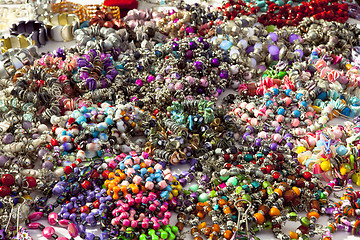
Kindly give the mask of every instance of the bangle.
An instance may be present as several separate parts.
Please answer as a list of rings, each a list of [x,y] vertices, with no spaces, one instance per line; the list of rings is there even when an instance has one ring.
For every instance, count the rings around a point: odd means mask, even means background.
[[[10,49],[15,48],[26,48],[31,46],[34,45],[34,42],[22,35],[18,35],[20,36],[12,36],[5,38],[0,39],[0,45],[1,51],[2,53],[6,52]]]
[[[74,36],[73,34],[75,30],[79,28],[79,20],[77,16],[73,14],[56,14],[48,17],[45,21],[46,26],[48,30],[48,37],[55,41],[69,41],[73,40]]]
[[[35,44],[39,47],[46,44],[47,38],[47,31],[44,24],[41,22],[40,22],[32,20],[28,21],[21,21],[17,24],[13,24],[10,30],[10,34],[15,36],[19,35],[23,35],[30,38],[35,41]]]

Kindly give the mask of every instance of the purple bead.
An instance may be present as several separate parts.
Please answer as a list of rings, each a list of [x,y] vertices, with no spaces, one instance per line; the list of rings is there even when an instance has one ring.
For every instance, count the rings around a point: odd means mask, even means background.
[[[78,216],[74,213],[70,214],[69,218],[72,222],[76,222],[76,217]]]
[[[179,44],[175,42],[173,42],[172,47],[173,51],[178,51],[179,49]]]
[[[286,145],[290,148],[288,149],[293,149],[293,144],[291,142],[287,142]]]
[[[220,61],[216,58],[213,58],[211,61],[212,66],[218,67],[220,65]]]
[[[278,55],[280,50],[279,49],[276,45],[270,45],[269,47],[268,45],[268,50],[271,55],[274,56]]]
[[[73,207],[74,207],[72,202],[70,202],[65,205],[65,206],[69,211],[73,209]]]
[[[196,91],[198,94],[202,94],[204,91],[205,90],[200,87],[199,86],[196,90]]]
[[[192,166],[196,164],[197,162],[197,160],[193,158],[192,158],[189,163],[191,164],[189,165],[193,165]]]
[[[99,208],[100,210],[104,210],[107,209],[107,205],[103,203],[101,204],[100,204]]]
[[[192,182],[194,180],[194,176],[191,172],[188,176]]]
[[[65,212],[62,217],[64,219],[69,219],[70,215],[70,213],[69,212]]]
[[[277,126],[275,130],[277,132],[275,133],[279,133],[282,128],[281,126]]]
[[[95,237],[96,236],[92,233],[87,232],[86,235],[85,240],[93,240]]]
[[[271,39],[275,42],[277,41],[278,37],[279,36],[275,33],[272,32],[267,35],[270,36]]]
[[[189,34],[194,33],[194,29],[191,27],[186,27],[186,32]]]
[[[255,141],[255,145],[259,147],[261,146],[262,139],[256,139]]]
[[[86,218],[86,220],[91,226],[96,225],[96,220],[94,216],[94,215],[89,214]]]
[[[243,138],[246,142],[246,137],[250,135],[250,133],[247,133],[247,132],[243,134]]]
[[[106,233],[103,232],[99,235],[100,239],[101,240],[105,240],[109,239],[109,235]]]
[[[219,88],[215,91],[217,91],[219,95],[221,95],[223,91],[221,91],[223,90]]]
[[[202,69],[203,63],[199,61],[195,61],[193,65],[195,66],[198,71],[200,71]]]
[[[23,129],[26,130],[27,130],[32,127],[32,123],[28,121],[24,121],[22,124]]]
[[[165,69],[166,73],[170,73],[169,72],[171,68],[171,66],[166,66]]]
[[[184,177],[188,175],[190,173],[187,171],[182,171],[181,173]]]
[[[79,233],[85,233],[86,231],[86,227],[84,225],[80,224],[79,223],[78,228]]]
[[[187,207],[192,205],[192,202],[189,200],[185,200],[184,205],[187,206]]]
[[[5,164],[9,159],[5,156],[0,156],[0,167],[3,167]]]
[[[224,70],[220,72],[220,77],[223,79],[228,79],[229,75],[227,71]]]
[[[178,180],[181,185],[181,186],[185,186],[187,182],[184,178],[182,178]]]
[[[185,54],[185,58],[187,59],[191,59],[193,56],[193,51],[191,50],[187,50]]]
[[[101,193],[96,193],[95,196],[98,200],[102,195]]]
[[[51,170],[53,169],[53,163],[49,161],[45,161],[42,165],[42,169],[43,168]]]
[[[254,51],[254,46],[251,45],[247,47],[246,50],[247,54],[248,54]]]
[[[78,197],[79,200],[82,201],[86,198],[85,197],[83,194],[79,194]]]
[[[172,78],[180,79],[181,77],[179,73],[174,73],[172,74],[171,75]]]
[[[189,46],[191,50],[193,50],[197,48],[197,46],[196,42],[191,41],[190,43],[189,41]]]
[[[194,192],[190,194],[190,197],[193,198],[197,198],[198,196],[199,195],[195,192]]]
[[[286,133],[284,136],[284,139],[288,138],[292,138],[292,135],[290,133]]]
[[[270,147],[272,151],[276,151],[278,145],[276,143],[272,143],[271,142]]]
[[[207,175],[203,175],[201,179],[201,181],[203,181],[207,183],[211,180],[210,179]]]
[[[295,34],[291,34],[289,37],[290,44],[291,42],[292,44],[295,40],[299,39],[299,36]]]
[[[103,197],[100,197],[99,201],[101,202],[99,203],[105,203],[106,201],[107,200]]]
[[[77,198],[76,197],[72,197],[71,196],[70,201],[75,203],[77,200]]]
[[[3,138],[3,142],[6,144],[12,144],[10,143],[14,142],[14,138],[13,134],[9,133],[7,133]]]
[[[38,157],[41,158],[49,151],[46,149],[40,149],[38,152]]]
[[[80,217],[82,221],[85,219],[86,219],[87,215],[86,213],[82,213],[81,212]]]
[[[61,195],[64,191],[64,187],[60,186],[58,186],[56,185],[53,189],[53,194],[57,196]]]
[[[204,38],[203,37],[199,37],[197,41],[199,42],[203,42],[204,40]]]
[[[203,49],[206,50],[210,48],[210,44],[208,42],[204,41],[203,44]]]

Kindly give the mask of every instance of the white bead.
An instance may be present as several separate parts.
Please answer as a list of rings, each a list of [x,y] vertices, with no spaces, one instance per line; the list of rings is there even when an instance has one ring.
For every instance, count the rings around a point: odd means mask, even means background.
[[[60,177],[64,175],[64,168],[62,167],[58,167],[54,172],[54,174],[58,177]]]
[[[48,130],[48,127],[44,124],[40,124],[38,127],[39,132],[41,133]]]
[[[127,153],[131,151],[132,150],[129,146],[125,145],[121,145],[120,148],[121,151],[125,153]]]

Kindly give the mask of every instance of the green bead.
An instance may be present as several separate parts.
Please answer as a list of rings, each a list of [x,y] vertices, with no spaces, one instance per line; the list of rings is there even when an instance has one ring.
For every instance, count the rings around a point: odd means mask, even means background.
[[[350,155],[349,159],[350,157],[351,169],[352,171],[354,168],[355,163],[355,159],[353,155]]]
[[[242,197],[242,199],[247,200],[250,202],[252,201],[252,199],[250,195],[248,194],[244,194]]]
[[[254,159],[252,154],[247,154],[244,156],[244,160],[248,162],[252,161]]]
[[[267,181],[264,181],[263,184],[263,188],[265,188],[265,189],[271,186],[271,183]]]
[[[281,79],[283,79],[287,74],[287,72],[285,71],[281,71],[278,73],[278,77]]]
[[[283,0],[278,0],[278,4],[279,6],[283,6],[285,4]]]
[[[309,236],[303,235],[301,236],[303,240],[309,240],[311,238],[307,237]]]
[[[147,236],[145,234],[141,234],[139,238],[139,240],[147,240]]]
[[[275,28],[275,26],[273,25],[268,25],[266,28],[268,32],[274,32]]]
[[[266,190],[269,195],[273,193],[274,193],[274,191],[272,187],[268,187]]]
[[[179,231],[178,227],[174,226],[172,226],[171,229],[174,234],[177,234]]]
[[[300,219],[300,223],[304,226],[308,227],[310,225],[310,221],[309,218],[305,217],[303,217]]]
[[[260,153],[257,153],[256,155],[258,159],[264,157],[264,154]]]
[[[327,195],[325,193],[321,192],[320,197],[320,199],[327,199]]]
[[[255,232],[259,232],[259,228],[256,226],[254,227],[253,228],[254,233]]]
[[[190,186],[189,189],[190,190],[194,192],[196,192],[199,188],[200,187],[196,184],[194,184]]]
[[[289,214],[291,222],[292,221],[296,221],[297,217],[297,214],[294,212],[290,212]]]
[[[155,230],[154,229],[150,229],[149,231],[148,229],[148,233],[152,238],[152,240],[159,240],[160,239],[156,234]]]
[[[224,181],[228,180],[230,176],[220,176],[220,178],[223,182]]]
[[[186,195],[190,195],[191,193],[191,191],[187,190],[183,190],[183,193]]]
[[[210,197],[212,198],[217,196],[217,194],[215,190],[212,190],[210,193]]]
[[[232,186],[236,186],[238,182],[238,180],[234,177],[230,177],[227,181],[226,185],[232,184]]]
[[[236,193],[239,194],[240,194],[241,190],[242,192],[242,187],[240,186],[239,185],[236,189]]]
[[[220,183],[216,178],[214,181],[215,186],[221,185],[220,184]]]
[[[159,230],[160,232],[160,238],[165,239],[167,239],[169,234],[165,231],[161,229]]]
[[[198,200],[198,201],[203,203],[209,200],[208,197],[207,193],[203,193],[199,195]]]
[[[272,222],[269,220],[268,220],[264,223],[263,227],[264,225],[264,229],[271,229],[272,227]]]
[[[257,3],[257,7],[261,8],[265,6],[266,6],[266,2],[264,1],[258,1]]]

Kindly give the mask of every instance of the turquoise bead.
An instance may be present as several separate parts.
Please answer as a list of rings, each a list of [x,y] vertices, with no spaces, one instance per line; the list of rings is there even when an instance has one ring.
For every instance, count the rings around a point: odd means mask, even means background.
[[[258,1],[257,3],[257,7],[260,7],[261,8],[266,6],[266,2],[264,1]]]
[[[112,125],[114,123],[112,119],[108,117],[108,118],[105,119],[105,121],[108,125]]]
[[[194,192],[198,190],[199,188],[200,187],[196,184],[192,185],[189,187],[189,191],[190,190]]]
[[[227,40],[223,40],[220,44],[220,48],[224,50],[226,50],[230,49],[231,45],[232,47],[232,42],[231,42]]]
[[[227,185],[231,184],[232,186],[236,186],[238,182],[236,178],[234,177],[230,177],[227,181]]]
[[[337,154],[342,155],[340,156],[344,156],[347,152],[348,151],[346,147],[342,145],[341,145],[339,146],[338,146],[336,150]]]
[[[255,188],[256,188],[260,187],[260,183],[256,181],[254,181],[250,184]]]
[[[199,195],[198,200],[198,201],[203,203],[204,202],[208,201],[208,197],[207,193],[203,193]]]

